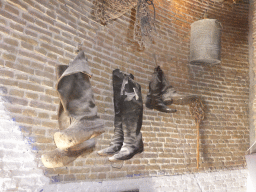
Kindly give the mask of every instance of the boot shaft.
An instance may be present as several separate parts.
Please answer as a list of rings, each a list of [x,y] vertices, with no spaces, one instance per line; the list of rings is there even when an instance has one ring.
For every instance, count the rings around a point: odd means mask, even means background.
[[[68,113],[70,117],[73,117],[77,119],[85,117],[85,118],[89,118],[94,117],[97,115],[97,108],[95,104],[94,96],[92,90],[89,77],[85,74],[81,72],[75,74],[63,77],[59,83],[58,86],[58,90],[63,107]]]
[[[162,112],[171,113],[176,112],[176,110],[174,109],[169,108],[165,105],[168,103],[169,104],[173,103],[171,98],[168,102],[164,102],[163,99],[163,94],[165,94],[171,87],[168,82],[163,72],[159,66],[155,68],[151,80],[149,84],[149,91],[147,95],[146,103],[146,107],[150,109],[155,109]]]
[[[113,77],[112,75],[113,80],[113,84],[114,102],[114,109],[115,113],[114,122],[114,134],[111,141],[110,146],[120,146],[119,150],[123,144],[124,136],[122,125],[122,114],[123,98],[121,94],[122,84],[123,86],[123,81],[126,76],[132,79],[134,78],[132,74],[124,75],[126,74],[122,73],[119,69],[117,69],[113,71]]]
[[[123,81],[126,76],[130,78],[130,79],[134,79],[134,76],[131,74],[127,74],[127,75],[123,73],[118,69],[114,69],[116,70],[113,70],[112,81],[113,79],[113,84],[114,102],[114,106],[115,116],[117,116],[121,117],[122,100],[123,100],[122,96],[121,95],[121,91],[123,83]]]
[[[153,72],[152,77],[149,84],[149,92],[150,92],[152,96],[165,93],[167,90],[168,89],[172,87],[167,80],[164,74],[164,73],[160,67],[161,66],[159,66],[154,69],[154,74]]]
[[[140,131],[142,125],[143,111],[143,104],[141,91],[141,87],[138,83],[134,81],[134,78],[132,74],[127,75],[122,72],[118,69],[117,69],[113,71],[113,81],[114,95],[115,111],[116,116],[115,119],[120,120],[119,116],[121,116],[123,131],[126,132],[126,128],[123,127],[130,127],[127,129],[134,129],[130,131],[132,131],[137,133],[137,135]],[[116,111],[117,111],[119,112],[117,114]]]
[[[119,88],[121,84],[121,89],[113,93],[119,95],[120,101],[119,106],[122,122],[122,128],[124,137],[122,149],[118,153],[113,156],[109,158],[110,161],[125,160],[132,158],[135,154],[143,152],[143,144],[141,131],[143,116],[143,104],[141,90],[141,86],[136,82],[134,80],[131,76],[124,74],[118,70],[115,74],[120,77],[119,82]],[[113,85],[114,83],[114,76],[113,78]]]
[[[114,120],[114,134],[111,141],[110,146],[99,151],[98,152],[99,155],[110,155],[120,151],[123,144],[130,143],[130,146],[133,146],[136,140],[136,136],[140,131],[142,123],[142,99],[140,86],[134,82],[134,76],[131,74],[126,74],[122,72],[118,69],[113,71],[113,82],[114,104],[115,117]],[[142,143],[142,139],[139,143],[140,144]],[[139,118],[139,120],[136,119]]]
[[[91,85],[90,82],[91,72],[89,68],[87,60],[84,55],[84,52],[80,52],[74,60],[68,67],[61,66],[57,68],[57,77],[59,77],[57,86],[57,90],[59,94],[62,106],[59,108],[62,109],[66,112],[68,116],[76,119],[87,118],[92,118],[97,116],[97,107],[96,107]],[[62,111],[59,112],[62,113]]]
[[[161,84],[162,78],[161,73],[159,73],[158,68],[155,68],[154,73],[152,75],[151,79],[149,83],[149,91],[148,95],[152,96],[156,96],[160,95],[162,87],[162,82]]]

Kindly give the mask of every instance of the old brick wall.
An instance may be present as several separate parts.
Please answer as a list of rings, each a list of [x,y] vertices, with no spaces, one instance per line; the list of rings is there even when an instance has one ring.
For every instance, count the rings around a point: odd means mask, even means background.
[[[92,84],[98,108],[98,114],[105,122],[106,131],[98,140],[96,151],[108,146],[113,133],[112,70],[118,68],[124,71],[134,74],[136,81],[141,84],[144,101],[148,90],[148,84],[155,65],[152,53],[156,53],[158,62],[163,69],[168,79],[178,92],[185,93],[192,93],[201,95],[206,106],[205,120],[201,124],[200,171],[206,171],[244,167],[245,163],[244,154],[249,145],[248,105],[249,99],[249,75],[248,52],[248,12],[249,8],[248,4],[222,5],[209,1],[186,0],[180,1],[176,0],[168,1],[163,0],[155,1],[156,13],[156,28],[158,33],[152,46],[141,51],[132,39],[135,11],[132,10],[120,18],[104,26],[96,22],[92,14],[93,10],[93,1],[81,0],[49,0],[45,1],[27,0],[1,0],[0,5],[0,72],[1,94],[5,102],[5,107],[10,113],[14,121],[18,124],[26,139],[30,141],[31,148],[35,155],[37,164],[53,182],[66,182],[88,180],[102,180],[115,178],[152,176],[181,174],[189,172],[197,172],[196,165],[196,132],[195,123],[189,112],[189,106],[172,106],[178,110],[176,114],[166,114],[145,108],[142,131],[145,151],[122,164],[112,165],[104,158],[98,156],[95,152],[88,157],[82,156],[68,166],[54,169],[47,169],[41,164],[40,157],[44,152],[55,149],[53,135],[58,129],[56,114],[59,101],[55,88],[56,83],[55,66],[61,64],[68,64],[75,56],[75,51],[80,44],[89,60],[90,67],[93,73]],[[214,66],[206,65],[189,65],[190,24],[203,17],[207,9],[208,18],[217,18],[222,24],[222,63]]]

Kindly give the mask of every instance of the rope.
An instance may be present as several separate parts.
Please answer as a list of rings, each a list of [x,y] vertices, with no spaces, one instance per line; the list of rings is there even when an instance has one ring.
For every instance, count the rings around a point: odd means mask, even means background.
[[[136,6],[136,19],[134,27],[134,39],[138,44],[140,48],[145,47],[149,42],[152,43],[153,41],[153,36],[152,31],[156,31],[154,21],[155,23],[155,7],[153,3],[153,0],[96,0],[95,4],[96,4],[94,11],[94,14],[97,20],[105,24],[110,20],[115,19],[123,15],[127,12],[132,8]],[[148,6],[153,6],[154,18],[152,21]]]
[[[201,99],[200,98],[196,98],[189,104],[190,108],[190,112],[191,114],[194,118],[196,122],[197,136],[197,169],[199,169],[199,163],[200,155],[199,151],[200,147],[200,124],[204,117],[205,111],[204,113],[205,106],[203,104]]]

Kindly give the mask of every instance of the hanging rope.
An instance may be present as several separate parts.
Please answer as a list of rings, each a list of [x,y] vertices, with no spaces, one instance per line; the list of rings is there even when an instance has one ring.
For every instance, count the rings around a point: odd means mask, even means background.
[[[105,24],[106,23],[110,20],[115,19],[121,16],[131,9],[132,8],[136,6],[137,2],[137,0],[96,0],[95,3],[96,3],[95,10],[95,15],[98,20]]]
[[[155,17],[155,8],[153,2],[153,0],[138,0],[138,1],[136,9],[136,20],[134,28],[134,40],[137,41],[140,47],[146,47],[148,44],[153,42],[153,37],[152,32],[155,32],[155,23],[154,25]],[[153,6],[154,14],[154,19],[152,20],[149,10],[148,5],[152,5]]]
[[[134,39],[138,44],[140,48],[145,46],[153,42],[153,37],[152,32],[155,31],[155,27],[154,23],[155,19],[155,8],[153,2],[153,0],[96,0],[95,3],[96,4],[94,13],[96,17],[96,19],[104,24],[105,24],[110,20],[115,19],[121,16],[127,12],[132,8],[136,6],[136,19],[134,27]],[[153,6],[153,9],[154,15],[153,20],[151,17],[148,6]]]
[[[155,52],[153,55],[155,63],[155,67],[157,67],[158,66],[156,57]]]
[[[199,133],[200,128],[200,124],[201,122],[204,118],[204,112],[205,106],[203,104],[201,99],[200,98],[196,98],[189,104],[190,108],[190,112],[191,114],[194,118],[196,122],[197,136],[197,170],[199,167],[199,157],[200,141],[200,131]]]

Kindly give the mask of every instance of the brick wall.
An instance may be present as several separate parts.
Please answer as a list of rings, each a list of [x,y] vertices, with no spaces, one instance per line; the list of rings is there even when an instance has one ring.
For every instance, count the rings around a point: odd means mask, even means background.
[[[56,114],[59,100],[55,88],[56,83],[55,66],[61,64],[68,64],[75,56],[75,51],[80,44],[89,60],[90,67],[93,73],[92,84],[99,115],[105,122],[106,131],[98,140],[96,151],[109,145],[113,132],[112,71],[117,68],[134,74],[136,81],[141,84],[144,101],[148,90],[148,83],[155,65],[152,53],[157,54],[158,63],[163,69],[169,80],[179,93],[194,93],[202,96],[206,106],[206,117],[201,126],[200,171],[207,171],[232,168],[245,166],[244,153],[249,146],[248,104],[249,100],[248,28],[248,14],[249,6],[245,4],[235,4],[234,6],[215,4],[211,2],[192,0],[155,1],[156,11],[156,26],[158,34],[153,45],[146,50],[140,51],[136,43],[132,39],[135,10],[132,10],[120,18],[104,26],[96,22],[92,14],[93,1],[79,0],[50,0],[46,1],[26,0],[1,0],[0,5],[0,72],[1,94],[5,101],[4,105],[18,125],[24,136],[28,140],[35,155],[35,161],[47,176],[51,178],[51,182],[66,182],[88,180],[102,180],[115,178],[152,176],[182,174],[189,172],[197,172],[196,165],[196,132],[195,123],[189,112],[188,106],[172,106],[179,111],[174,114],[166,114],[145,108],[142,131],[145,151],[122,165],[111,165],[106,158],[99,157],[95,152],[87,158],[82,156],[67,167],[52,169],[47,169],[42,166],[40,159],[42,153],[54,149],[53,135],[58,129]],[[218,19],[222,24],[222,64],[213,66],[207,65],[189,65],[190,24],[203,17],[206,10],[210,18]]]

